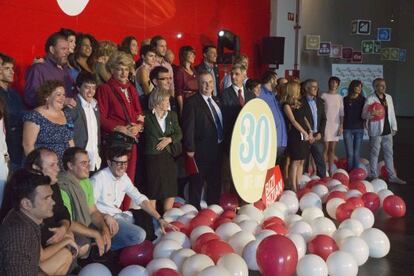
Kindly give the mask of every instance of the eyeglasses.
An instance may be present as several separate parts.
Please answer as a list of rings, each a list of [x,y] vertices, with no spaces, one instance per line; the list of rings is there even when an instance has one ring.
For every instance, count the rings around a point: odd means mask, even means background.
[[[113,162],[116,166],[120,167],[122,166],[126,166],[128,163],[128,161],[123,161],[111,160],[111,162]]]
[[[163,78],[159,78],[157,79],[162,81],[165,80],[172,80],[172,78],[170,77],[164,77]]]

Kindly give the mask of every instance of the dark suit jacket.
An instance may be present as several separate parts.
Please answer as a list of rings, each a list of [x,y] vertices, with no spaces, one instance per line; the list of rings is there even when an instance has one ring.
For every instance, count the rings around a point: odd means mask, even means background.
[[[75,97],[76,103],[76,108],[66,108],[67,111],[69,111],[74,123],[74,140],[75,146],[85,149],[88,141],[88,133],[86,117],[84,110],[82,107],[81,101],[79,97]],[[97,120],[98,134],[98,148],[100,145],[101,136],[100,133],[100,113],[97,105],[94,111]]]
[[[182,114],[183,142],[184,150],[188,152],[195,152],[195,159],[198,164],[214,165],[220,156],[217,131],[214,119],[208,106],[199,92],[190,97],[185,101]],[[213,99],[218,103],[214,97]]]
[[[324,102],[321,98],[317,97],[314,99],[316,100],[317,112],[317,133],[319,133],[323,136],[325,131],[326,121],[326,115],[325,111]],[[308,119],[312,129],[313,130],[314,123],[311,109],[307,100],[306,96],[305,95],[302,99],[302,103],[305,110],[306,118]]]
[[[219,96],[220,92],[219,85],[220,87],[219,73],[217,64],[214,64],[213,70],[215,79],[215,80],[216,89]],[[205,64],[203,60],[199,65],[196,66],[196,68],[197,74],[198,74],[203,71],[209,71],[206,64]]]
[[[230,146],[231,137],[236,120],[242,108],[239,102],[238,96],[236,94],[232,86],[224,89],[220,96],[222,108],[224,125],[224,141],[225,149],[228,150]],[[244,91],[245,103],[256,97],[251,91],[249,91],[244,87]]]
[[[150,154],[152,155],[159,154],[163,151],[158,151],[155,146],[160,142],[159,138],[166,137],[172,137],[172,143],[167,146],[164,150],[166,150],[171,153],[171,145],[177,143],[181,143],[182,136],[182,132],[179,124],[177,115],[174,111],[169,111],[166,120],[166,127],[165,132],[162,132],[155,115],[150,111],[146,111],[145,114],[144,129],[145,129],[144,133],[145,137],[144,154]]]

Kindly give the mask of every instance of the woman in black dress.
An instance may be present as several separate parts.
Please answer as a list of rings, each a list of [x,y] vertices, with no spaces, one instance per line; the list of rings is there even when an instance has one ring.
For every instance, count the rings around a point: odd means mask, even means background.
[[[286,93],[283,100],[283,109],[288,122],[288,143],[287,147],[290,158],[289,171],[288,178],[290,186],[296,191],[298,190],[298,184],[303,173],[304,160],[309,153],[309,149],[310,125],[305,115],[304,109],[300,100],[300,84],[297,82],[289,82],[286,87]]]
[[[170,103],[169,105],[170,94],[169,90],[158,87],[150,94],[149,103],[148,102],[149,109],[146,113],[145,122],[145,144],[144,148],[147,191],[147,195],[155,209],[157,200],[164,200],[164,212],[172,207],[174,202],[174,198],[177,194],[177,169],[174,157],[180,154],[182,134],[178,121],[177,115],[174,111],[170,111]]]

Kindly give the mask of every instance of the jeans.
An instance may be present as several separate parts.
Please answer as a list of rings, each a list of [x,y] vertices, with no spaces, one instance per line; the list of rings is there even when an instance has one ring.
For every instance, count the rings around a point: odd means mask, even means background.
[[[307,172],[309,165],[310,160],[310,156],[311,154],[315,162],[316,168],[316,174],[321,178],[325,177],[326,175],[326,165],[324,159],[323,152],[324,144],[321,138],[321,140],[316,141],[310,145],[310,155],[305,158],[304,167],[304,172]]]
[[[361,147],[364,133],[364,129],[344,129],[343,134],[347,158],[348,171],[350,171],[355,168],[359,167]]]
[[[370,169],[371,177],[378,178],[378,173],[377,169],[378,159],[381,147],[382,146],[384,157],[385,166],[388,174],[389,179],[392,179],[396,177],[393,158],[393,136],[390,134],[383,136],[372,136],[368,139],[370,139]]]
[[[114,217],[118,223],[119,227],[119,231],[112,239],[111,250],[115,250],[134,245],[142,243],[146,237],[146,232],[140,227],[132,223],[133,217],[129,219],[123,216],[118,216],[118,215]]]

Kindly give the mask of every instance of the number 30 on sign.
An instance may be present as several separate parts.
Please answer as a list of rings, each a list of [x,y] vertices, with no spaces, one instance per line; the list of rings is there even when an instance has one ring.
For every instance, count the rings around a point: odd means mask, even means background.
[[[266,102],[260,99],[255,99],[250,101],[244,106],[237,119],[233,130],[230,151],[230,162],[232,178],[236,189],[241,198],[245,201],[251,203],[255,202],[261,198],[265,182],[268,169],[273,168],[276,160],[277,146],[277,137],[275,124],[272,113]]]

